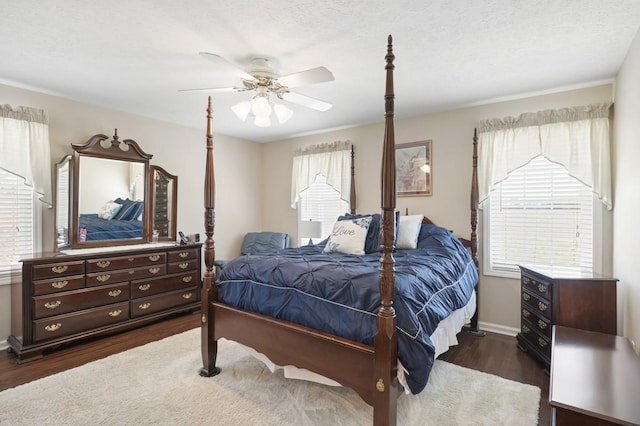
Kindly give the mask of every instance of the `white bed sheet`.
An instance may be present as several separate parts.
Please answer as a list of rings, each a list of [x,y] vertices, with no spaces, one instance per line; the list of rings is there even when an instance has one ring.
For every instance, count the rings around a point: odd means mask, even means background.
[[[457,335],[465,324],[468,324],[476,309],[476,294],[474,291],[470,300],[466,306],[455,311],[441,322],[430,337],[435,347],[435,358],[447,351],[450,347],[458,344]],[[245,345],[246,350],[253,356],[265,364],[272,373],[281,369],[286,378],[310,381],[332,386],[342,386],[341,384],[333,380],[308,370],[299,368],[291,365],[283,366],[276,365],[266,356]],[[410,391],[405,379],[405,369],[398,360],[398,379],[404,388],[408,395]]]

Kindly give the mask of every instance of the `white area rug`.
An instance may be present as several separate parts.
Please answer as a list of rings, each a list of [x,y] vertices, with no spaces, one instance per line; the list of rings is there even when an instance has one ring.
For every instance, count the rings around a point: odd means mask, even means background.
[[[223,373],[213,378],[200,378],[200,329],[195,329],[14,388],[0,392],[0,424],[4,426],[17,425],[225,425],[372,425],[372,409],[352,390],[283,378],[279,373],[273,374],[235,342],[220,341],[218,363]],[[398,425],[537,425],[540,396],[539,388],[436,360],[427,388],[418,396],[402,395],[398,402]]]

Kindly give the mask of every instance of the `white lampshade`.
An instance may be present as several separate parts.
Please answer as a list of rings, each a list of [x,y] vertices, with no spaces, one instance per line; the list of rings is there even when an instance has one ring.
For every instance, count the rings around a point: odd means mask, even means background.
[[[251,110],[256,117],[262,117],[267,118],[271,115],[272,109],[270,105],[267,97],[260,95],[256,95],[251,101]]]
[[[232,111],[243,121],[245,121],[248,115],[251,110],[251,103],[248,101],[243,101],[231,107]]]
[[[301,221],[299,225],[299,229],[300,237],[317,238],[321,238],[321,230],[322,222],[309,220],[310,221]]]
[[[271,125],[271,121],[269,117],[264,117],[256,116],[254,120],[254,124],[259,127],[268,127]]]
[[[280,124],[282,124],[288,121],[293,115],[293,111],[282,104],[275,104],[273,109],[274,109],[275,114],[277,117]]]

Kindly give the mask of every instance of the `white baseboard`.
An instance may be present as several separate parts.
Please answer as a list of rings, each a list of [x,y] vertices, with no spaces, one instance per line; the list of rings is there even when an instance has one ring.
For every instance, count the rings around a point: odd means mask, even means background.
[[[490,323],[479,321],[479,328],[482,330],[499,334],[515,337],[521,330],[518,328],[507,327],[503,325]]]
[[[5,350],[9,348],[9,344],[8,344],[7,340],[2,340],[4,341],[0,341],[0,351],[3,350]]]

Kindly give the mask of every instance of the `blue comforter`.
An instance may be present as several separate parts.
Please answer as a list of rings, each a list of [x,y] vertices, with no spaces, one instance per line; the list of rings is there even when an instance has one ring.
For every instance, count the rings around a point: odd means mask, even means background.
[[[373,346],[377,325],[376,315],[381,303],[379,291],[379,263],[381,252],[357,256],[322,252],[323,244],[286,249],[271,254],[247,255],[239,257],[227,263],[217,279],[218,299],[228,304],[307,326]],[[407,371],[406,380],[412,393],[419,393],[426,385],[434,360],[434,347],[429,337],[443,318],[467,304],[478,281],[477,271],[469,254],[456,237],[443,228],[433,225],[422,225],[417,250],[396,250],[394,256],[396,261],[394,305],[397,317],[398,343],[398,357]]]
[[[117,239],[142,238],[143,234],[143,223],[139,220],[122,220],[112,219],[108,220],[100,218],[97,214],[80,214],[79,219],[79,228],[87,228],[87,241]]]

